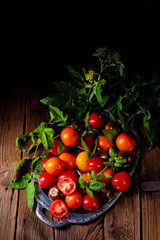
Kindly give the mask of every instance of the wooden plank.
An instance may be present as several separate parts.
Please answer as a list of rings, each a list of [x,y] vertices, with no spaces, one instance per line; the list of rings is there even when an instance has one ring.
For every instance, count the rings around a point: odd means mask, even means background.
[[[54,235],[53,228],[50,227],[39,220],[36,215],[35,210],[35,208],[31,213],[27,205],[27,203],[25,199],[25,190],[21,190],[20,193],[19,202],[19,206],[17,220],[16,240],[29,239],[35,240],[47,239],[51,240],[54,239]],[[34,84],[34,82],[31,84],[33,85],[29,85],[28,90],[26,108],[26,133],[30,133],[29,132],[34,130],[42,121],[48,121],[48,109],[39,102],[40,87],[39,84]]]
[[[11,184],[12,180],[13,169],[20,159],[22,154],[17,149],[15,143],[17,135],[22,134],[23,132],[24,115],[25,103],[25,87],[22,86],[21,82],[18,82],[18,84],[13,83],[8,86],[4,86],[3,92],[1,88],[0,115],[0,136],[1,134],[0,143],[0,176],[1,174],[0,183],[0,216],[1,239],[10,240],[14,239],[15,235],[16,220],[18,197],[18,191],[7,187]]]
[[[107,212],[106,212],[104,220],[104,239],[115,240],[125,240],[123,239],[132,240],[140,240],[140,206],[139,185],[139,177],[138,170],[137,168],[134,174],[130,188],[124,193],[122,195],[112,208]]]
[[[159,240],[160,238],[160,191],[154,192],[143,192],[142,190],[141,195],[142,217],[142,239],[145,240]],[[147,139],[147,137],[143,132],[143,153],[141,161],[141,176],[142,182],[147,181],[153,181],[160,180],[160,150],[158,147],[154,147],[154,148],[150,150],[148,149],[149,143]]]

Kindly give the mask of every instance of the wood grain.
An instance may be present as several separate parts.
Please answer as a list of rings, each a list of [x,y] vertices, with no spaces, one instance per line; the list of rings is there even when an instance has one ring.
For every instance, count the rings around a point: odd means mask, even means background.
[[[160,191],[154,192],[143,192],[142,190],[141,195],[142,217],[142,239],[145,240],[160,240]],[[141,176],[142,182],[147,181],[152,181],[160,180],[160,150],[158,147],[154,147],[154,148],[150,150],[148,149],[149,143],[147,139],[148,139],[145,133],[143,131],[143,154],[141,160]]]
[[[17,190],[10,189],[7,187],[11,184],[12,178],[13,170],[15,166],[18,162],[21,157],[21,153],[16,149],[15,143],[17,135],[22,134],[23,132],[24,115],[25,103],[25,87],[24,89],[20,83],[17,88],[14,84],[12,87],[12,91],[9,91],[1,97],[0,106],[0,136],[1,134],[0,143],[0,202],[0,225],[1,239],[10,240],[14,239],[15,235],[16,220],[18,199],[18,195],[19,195]]]

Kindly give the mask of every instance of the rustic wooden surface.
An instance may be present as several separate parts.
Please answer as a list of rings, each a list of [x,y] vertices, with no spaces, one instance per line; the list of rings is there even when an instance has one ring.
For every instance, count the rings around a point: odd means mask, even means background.
[[[160,180],[160,150],[157,146],[150,150],[147,149],[147,142],[146,137],[143,133],[142,143],[142,148],[141,161],[132,179],[132,184],[128,191],[124,193],[112,208],[94,222],[82,225],[71,225],[64,229],[54,229],[41,222],[36,216],[34,209],[31,213],[27,206],[25,198],[25,190],[14,190],[8,188],[12,178],[13,169],[22,156],[20,152],[16,149],[15,143],[16,137],[20,134],[28,133],[38,126],[41,121],[47,120],[48,116],[48,111],[46,107],[42,105],[39,101],[43,87],[28,80],[23,76],[19,76],[19,82],[12,86],[6,93],[2,94],[0,101],[0,177],[0,235],[2,240],[31,240],[40,240],[44,239],[55,240],[88,240],[92,239],[105,240],[122,240],[126,239],[145,240],[160,240],[160,192],[143,192],[140,187],[142,181],[155,180]]]

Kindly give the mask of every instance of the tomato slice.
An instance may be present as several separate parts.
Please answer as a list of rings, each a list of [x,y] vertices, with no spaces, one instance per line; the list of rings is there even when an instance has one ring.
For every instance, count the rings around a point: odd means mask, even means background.
[[[68,209],[66,205],[62,200],[58,199],[56,200],[54,200],[50,205],[49,210],[52,215],[56,218],[62,219],[63,218],[68,214]]]
[[[70,177],[66,177],[62,179],[58,182],[57,187],[62,191],[64,195],[68,195],[72,194],[75,190],[76,188],[76,184],[73,179],[69,178]]]

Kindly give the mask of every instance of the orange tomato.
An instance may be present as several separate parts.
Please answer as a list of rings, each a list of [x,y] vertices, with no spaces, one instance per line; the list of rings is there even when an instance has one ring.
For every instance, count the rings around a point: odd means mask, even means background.
[[[80,153],[79,153],[76,159],[76,164],[79,169],[84,172],[90,171],[89,170],[87,164],[88,158],[85,151],[84,151]]]
[[[48,173],[52,175],[58,175],[62,172],[64,168],[64,164],[62,160],[60,158],[56,157],[53,157],[47,160],[45,168]]]
[[[63,161],[64,165],[64,168],[67,169],[71,169],[75,168],[76,163],[76,159],[74,155],[70,153],[63,153],[58,157]]]
[[[78,144],[79,140],[79,136],[78,132],[74,129],[70,127],[65,127],[67,128],[63,129],[60,135],[60,137],[65,146],[70,147],[72,147]]]

